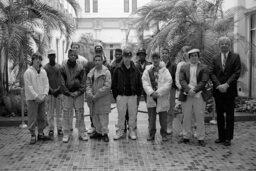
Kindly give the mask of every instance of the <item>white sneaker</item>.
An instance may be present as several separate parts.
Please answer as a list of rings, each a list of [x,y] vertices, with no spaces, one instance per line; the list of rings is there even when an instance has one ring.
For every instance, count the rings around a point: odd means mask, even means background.
[[[93,127],[92,127],[88,130],[88,134],[92,134],[95,133],[96,129]]]
[[[86,132],[84,132],[79,135],[79,140],[86,141],[88,141],[88,136]]]
[[[130,131],[129,138],[133,140],[136,140],[137,138],[135,131]]]
[[[214,119],[210,121],[210,124],[216,125],[217,123],[218,122]]]
[[[63,143],[68,143],[69,139],[69,135],[64,135],[62,139]]]
[[[172,129],[171,128],[167,128],[167,134],[170,135],[172,134]]]
[[[115,137],[114,135],[114,140],[118,140],[119,139],[124,138],[124,131],[122,130],[118,130],[116,133]]]

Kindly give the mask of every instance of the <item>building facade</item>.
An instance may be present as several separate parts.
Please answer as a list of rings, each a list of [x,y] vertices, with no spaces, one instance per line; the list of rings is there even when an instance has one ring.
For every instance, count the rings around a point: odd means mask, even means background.
[[[83,34],[90,34],[93,39],[102,41],[104,45],[104,50],[105,54],[109,61],[113,60],[114,52],[113,54],[115,48],[120,48],[123,44],[130,43],[137,43],[137,37],[135,32],[134,27],[130,22],[135,18],[130,16],[140,7],[151,1],[152,0],[90,0],[77,0],[79,3],[82,10],[80,14],[77,19],[77,30],[73,37],[73,41],[79,41],[79,40]]]
[[[256,98],[256,1],[254,0],[235,0],[234,2],[236,7],[243,7],[244,9],[235,16],[234,20],[238,22],[235,22],[234,32],[234,35],[238,35],[240,36],[236,38],[234,42],[234,51],[240,54],[241,60],[244,66],[245,70],[242,71],[243,74],[241,76],[239,80],[238,86],[238,90],[241,96],[246,96]],[[241,41],[243,39],[246,41]]]

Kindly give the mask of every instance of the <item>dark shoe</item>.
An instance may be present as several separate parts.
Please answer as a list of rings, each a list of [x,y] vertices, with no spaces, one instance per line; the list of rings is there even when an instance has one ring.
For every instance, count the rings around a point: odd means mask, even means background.
[[[181,143],[185,143],[185,144],[189,143],[189,139],[185,139],[183,138],[178,142]]]
[[[107,134],[104,134],[102,137],[103,141],[105,142],[109,142],[109,138]]]
[[[52,136],[50,137],[54,136],[54,131],[53,130],[49,130],[48,136]]]
[[[48,136],[45,136],[44,133],[39,133],[38,136],[38,141],[41,140],[43,141],[52,140],[52,138]]]
[[[31,136],[30,144],[35,144],[36,142],[36,136],[34,135]]]
[[[204,140],[198,140],[199,147],[200,146],[205,147],[206,145]]]
[[[163,140],[164,142],[169,140],[168,139],[166,136],[163,136],[162,138],[162,142]]]
[[[63,132],[62,129],[59,129],[58,132],[58,136],[63,136]]]
[[[231,141],[230,140],[226,140],[223,144],[226,146],[230,146],[231,145]]]
[[[155,139],[155,137],[154,136],[150,136],[150,134],[147,138],[147,141],[154,141]]]
[[[102,138],[102,134],[100,134],[96,132],[94,134],[90,135],[90,138],[93,139],[101,139]]]
[[[216,140],[215,141],[216,144],[223,143],[226,141],[218,139]]]

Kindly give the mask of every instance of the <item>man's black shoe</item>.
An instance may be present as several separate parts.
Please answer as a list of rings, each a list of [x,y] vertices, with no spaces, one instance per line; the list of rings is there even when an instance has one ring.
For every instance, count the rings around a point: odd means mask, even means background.
[[[230,140],[226,140],[223,144],[226,146],[230,146],[231,145],[231,141]]]
[[[207,146],[206,145],[204,140],[198,140],[198,144],[203,147]]]
[[[226,141],[218,139],[214,141],[216,142],[215,143],[219,144],[220,143],[224,143]]]
[[[185,144],[189,143],[189,139],[186,139],[184,138],[180,140],[179,143],[185,143]]]
[[[96,132],[89,137],[92,139],[101,139],[102,138],[102,134],[100,134]]]
[[[54,131],[53,130],[49,130],[48,136],[52,136],[50,137],[54,136]]]
[[[103,141],[105,142],[109,142],[109,138],[107,134],[104,134],[102,137]]]

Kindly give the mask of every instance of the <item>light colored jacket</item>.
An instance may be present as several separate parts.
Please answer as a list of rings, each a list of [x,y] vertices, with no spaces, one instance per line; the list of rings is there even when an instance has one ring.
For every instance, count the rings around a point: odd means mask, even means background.
[[[147,96],[147,107],[149,108],[156,107],[156,111],[157,113],[169,110],[170,106],[169,102],[170,90],[172,83],[172,78],[167,68],[165,67],[163,62],[161,62],[160,65],[159,73],[158,77],[158,81],[157,85],[158,89],[155,91],[159,93],[160,97],[157,98],[157,104],[154,99],[150,96],[154,91],[152,87],[150,79],[149,72],[153,67],[153,65],[148,65],[143,73],[142,80],[144,91],[146,92]]]
[[[178,63],[177,66],[177,67],[175,75],[175,81],[176,85],[180,91],[181,87],[181,86],[179,78],[180,76],[179,77],[180,73],[180,70],[182,66],[186,64],[186,62],[184,61],[182,61]]]
[[[25,71],[24,75],[25,93],[26,100],[34,100],[40,95],[47,95],[49,91],[49,83],[46,71],[45,71],[41,66],[39,74],[37,71],[33,66],[31,66]]]
[[[111,109],[111,74],[107,67],[106,68],[103,64],[102,68],[103,67],[101,71],[99,73],[95,74],[95,67],[92,69],[90,71],[87,76],[86,87],[86,92],[88,101],[87,102],[89,107],[93,113],[98,114],[106,114],[110,113]],[[89,100],[91,96],[95,96],[96,100],[93,102]]]

